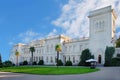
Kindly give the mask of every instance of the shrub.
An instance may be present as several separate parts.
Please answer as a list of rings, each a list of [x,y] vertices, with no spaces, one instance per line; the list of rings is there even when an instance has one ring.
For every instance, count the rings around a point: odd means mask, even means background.
[[[44,65],[44,61],[42,60],[41,59],[38,63],[38,65]]]
[[[29,62],[25,61],[24,60],[23,65],[28,65],[28,63]]]
[[[13,66],[13,65],[11,61],[7,61],[3,62],[3,64],[4,67],[9,67]]]
[[[37,65],[37,63],[35,61],[31,64],[33,65]]]
[[[2,62],[1,64],[0,62],[0,68],[4,67],[3,66]]]
[[[117,58],[112,58],[111,61],[111,66],[120,66],[120,58],[116,57]]]
[[[58,60],[58,64],[56,65],[61,66],[63,65],[63,62],[60,60]]]
[[[72,62],[70,61],[66,61],[65,66],[72,66]]]

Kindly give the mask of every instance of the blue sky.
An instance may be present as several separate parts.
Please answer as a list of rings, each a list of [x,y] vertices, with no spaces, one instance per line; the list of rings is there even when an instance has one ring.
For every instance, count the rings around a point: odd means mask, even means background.
[[[27,43],[33,40],[39,39],[44,37],[51,36],[55,35],[62,34],[75,38],[88,37],[89,35],[89,22],[87,17],[89,13],[89,11],[99,8],[104,7],[110,5],[112,5],[115,9],[117,13],[118,17],[116,24],[117,30],[115,31],[117,31],[116,35],[119,35],[120,19],[119,20],[120,8],[120,1],[118,0],[98,0],[91,0],[91,2],[88,1],[90,0],[0,0],[0,52],[2,55],[3,61],[7,60],[9,59],[10,51],[11,50],[13,45],[17,43]]]

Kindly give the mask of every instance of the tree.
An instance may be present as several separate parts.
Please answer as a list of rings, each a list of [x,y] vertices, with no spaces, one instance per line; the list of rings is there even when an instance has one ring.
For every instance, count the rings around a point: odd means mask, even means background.
[[[114,53],[115,52],[115,48],[113,47],[106,47],[105,54],[105,62],[104,66],[110,66],[111,65],[111,61]]]
[[[3,62],[3,67],[9,67],[13,66],[12,62],[8,60],[8,61]]]
[[[79,65],[84,66],[86,66],[86,60],[90,59],[94,56],[92,55],[91,54],[89,49],[84,49],[86,50],[83,50],[81,55],[80,58],[81,59]]]
[[[20,54],[16,49],[15,56],[16,54],[16,65],[18,66],[19,65],[18,62],[18,58]]]
[[[62,45],[58,44],[55,46],[55,50],[57,51],[57,66],[58,68],[58,63],[59,57],[59,53],[62,49],[61,50],[61,46]]]
[[[33,54],[35,51],[35,47],[31,46],[33,47],[30,47],[29,49],[31,53],[31,62],[33,65]]]
[[[0,69],[2,66],[2,58],[0,53]]]
[[[120,47],[120,36],[116,41],[116,47]]]

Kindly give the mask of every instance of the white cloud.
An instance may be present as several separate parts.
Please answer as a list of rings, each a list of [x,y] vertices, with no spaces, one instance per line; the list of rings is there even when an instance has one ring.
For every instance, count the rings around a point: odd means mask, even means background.
[[[21,33],[20,33],[18,37],[20,38],[21,42],[26,43],[27,43],[33,40],[38,39],[42,36],[38,33],[31,31],[33,30],[28,30],[28,31]]]
[[[63,5],[62,9],[61,10],[62,12],[60,16],[56,20],[52,21],[52,25],[53,23],[56,27],[57,26],[61,27],[64,30],[66,31],[65,34],[72,37],[88,37],[89,35],[89,22],[87,17],[90,11],[92,11],[92,10],[107,6],[112,5],[115,9],[117,13],[117,15],[120,16],[120,1],[118,0],[69,0],[67,4]],[[117,27],[120,26],[120,17],[119,16],[117,20],[116,23]]]
[[[52,29],[54,30],[48,34],[47,37],[50,36],[55,36],[57,34],[57,30],[56,29]]]
[[[35,40],[43,38],[57,35],[57,31],[58,30],[54,29],[46,35],[32,31],[33,30],[28,30],[25,32],[21,33],[18,35],[18,39],[23,43],[28,43],[32,41],[33,40]],[[8,43],[11,44],[12,44],[12,42]]]

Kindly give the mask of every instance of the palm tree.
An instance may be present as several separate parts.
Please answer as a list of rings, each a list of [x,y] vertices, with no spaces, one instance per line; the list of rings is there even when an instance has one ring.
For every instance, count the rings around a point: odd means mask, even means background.
[[[20,54],[16,49],[15,56],[16,54],[16,64],[18,67],[18,58]]]
[[[33,63],[33,52],[35,52],[35,46],[34,48],[33,46],[29,48],[29,49],[31,53],[31,58],[32,56],[31,61],[32,65]]]
[[[58,68],[58,63],[59,57],[59,53],[62,49],[61,50],[61,46],[62,45],[58,44],[55,46],[55,50],[57,51],[57,66]]]

